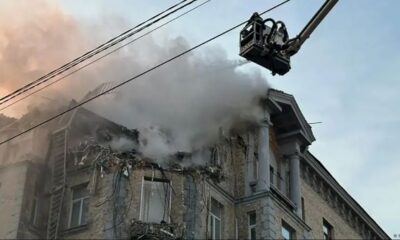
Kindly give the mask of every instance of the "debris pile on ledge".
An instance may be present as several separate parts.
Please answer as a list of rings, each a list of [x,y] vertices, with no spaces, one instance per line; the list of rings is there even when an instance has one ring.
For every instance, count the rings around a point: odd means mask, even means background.
[[[159,239],[174,240],[183,239],[183,227],[177,224],[163,223],[158,224],[156,223],[147,223],[139,221],[132,221],[130,229],[131,240],[152,240]]]
[[[167,157],[165,164],[161,165],[155,162],[153,159],[147,158],[135,149],[122,152],[113,151],[110,146],[96,143],[94,139],[92,138],[81,143],[70,152],[74,161],[74,165],[80,167],[91,165],[92,168],[99,171],[101,176],[108,174],[112,171],[119,170],[127,177],[129,177],[131,170],[148,168],[155,169],[183,174],[194,174],[208,177],[215,182],[221,182],[224,178],[221,166],[219,165],[210,163],[206,165],[185,164],[185,161],[192,158],[192,153],[180,152]]]

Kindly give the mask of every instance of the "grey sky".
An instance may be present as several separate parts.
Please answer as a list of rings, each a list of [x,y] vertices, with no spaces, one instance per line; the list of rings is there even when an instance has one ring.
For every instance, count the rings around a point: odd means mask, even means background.
[[[247,70],[258,70],[265,74],[273,87],[294,95],[309,122],[320,121],[324,123],[312,127],[317,140],[310,149],[345,188],[383,228],[389,235],[400,234],[400,204],[396,204],[400,196],[400,182],[398,178],[400,171],[400,149],[397,145],[397,139],[400,134],[400,110],[398,106],[400,102],[398,72],[400,65],[399,47],[400,33],[398,12],[400,0],[341,0],[335,8],[292,60],[292,71],[284,77],[274,76],[254,65]],[[195,44],[210,37],[247,18],[255,11],[262,11],[279,2],[275,0],[255,0],[249,1],[229,0],[213,0],[204,7],[153,36],[168,37],[183,36]],[[60,2],[69,13],[84,22],[107,22],[117,18],[128,28],[176,2],[171,0],[136,1],[76,0],[65,0]],[[290,3],[272,12],[269,16],[285,21],[291,36],[299,32],[324,0],[293,0]],[[211,43],[224,48],[232,59],[238,59],[238,30]],[[120,29],[104,29],[110,37],[119,33]],[[99,38],[99,43],[105,40]]]

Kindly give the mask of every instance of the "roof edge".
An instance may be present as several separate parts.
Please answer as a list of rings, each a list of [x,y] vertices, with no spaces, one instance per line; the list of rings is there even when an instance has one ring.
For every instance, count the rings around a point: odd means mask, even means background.
[[[378,235],[383,239],[391,239],[386,233],[367,212],[340,184],[318,159],[310,152],[306,151],[303,156],[309,165],[326,181],[349,206],[369,225],[375,232]]]

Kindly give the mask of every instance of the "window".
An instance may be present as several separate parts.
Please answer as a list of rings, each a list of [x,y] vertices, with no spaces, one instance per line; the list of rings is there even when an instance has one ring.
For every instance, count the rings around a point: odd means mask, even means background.
[[[282,222],[282,227],[281,231],[282,237],[284,240],[287,240],[294,239],[294,229],[287,224],[288,223]]]
[[[253,212],[248,213],[248,230],[249,228],[248,238],[251,240],[256,240],[256,211],[251,211]]]
[[[170,184],[169,180],[163,179],[153,179],[145,177],[142,187],[141,212],[141,221],[154,223],[169,222],[170,220],[170,200],[171,196],[170,191]]]
[[[253,169],[254,179],[256,179],[257,181],[258,177],[258,161],[259,163],[258,159],[258,155],[259,154],[255,153],[253,164]]]
[[[88,204],[89,202],[89,193],[86,187],[86,185],[82,186],[76,187],[72,189],[72,202],[70,218],[70,228],[79,226],[84,225],[87,223]]]
[[[328,240],[333,239],[333,229],[332,225],[330,225],[324,218],[323,223],[323,238],[324,240]]]
[[[30,221],[33,226],[37,226],[38,210],[38,200],[37,196],[34,196],[32,200],[32,206],[31,210]]]
[[[286,173],[286,182],[285,180],[286,186],[286,195],[289,196],[290,196],[290,190],[291,192],[290,185],[290,180],[291,182],[290,177],[290,173],[288,170]]]
[[[211,199],[211,207],[209,217],[209,239],[221,239],[222,216],[223,206],[223,205],[214,199]]]
[[[273,166],[270,166],[270,181],[271,185],[274,185],[274,170]]]
[[[307,220],[305,218],[305,206],[304,199],[305,198],[301,197],[301,203],[302,213],[302,217],[303,221]]]
[[[215,146],[215,147],[210,148],[210,163],[213,165],[218,166],[222,164],[221,160],[222,160],[220,155],[220,151],[219,151],[218,147]]]

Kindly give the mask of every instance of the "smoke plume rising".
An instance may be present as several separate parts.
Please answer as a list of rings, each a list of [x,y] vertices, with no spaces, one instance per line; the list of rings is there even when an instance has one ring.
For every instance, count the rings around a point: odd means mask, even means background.
[[[244,122],[256,122],[260,119],[261,111],[258,103],[261,97],[265,95],[268,87],[266,80],[258,74],[252,74],[244,73],[235,68],[222,49],[218,47],[212,47],[195,52],[159,69],[144,77],[136,80],[115,93],[98,100],[91,106],[93,110],[130,128],[138,128],[146,142],[142,150],[145,154],[157,159],[161,157],[178,151],[189,152],[197,150],[214,143],[218,140],[221,132],[228,134],[230,130],[238,124]],[[151,55],[154,62],[160,62],[189,48],[190,44],[186,42],[184,38],[171,38],[161,46],[147,40],[147,45],[156,52],[156,56],[150,51],[140,55]],[[145,64],[138,62],[129,69],[143,69]]]
[[[235,68],[225,51],[220,47],[213,46],[195,51],[142,77],[112,93],[98,99],[87,106],[89,109],[129,128],[135,128],[140,131],[141,145],[140,150],[148,157],[159,159],[178,151],[189,152],[199,150],[216,142],[222,133],[227,133],[238,124],[245,122],[257,122],[262,114],[258,104],[259,99],[266,94],[268,83],[259,73],[246,73]],[[43,75],[113,36],[103,37],[110,27],[102,31],[92,31],[103,27],[92,23],[82,24],[67,14],[53,2],[44,0],[32,1],[17,0],[8,2],[0,1],[0,93],[9,92]],[[12,109],[11,113],[18,116],[26,110],[28,105],[43,107],[46,102],[54,105],[57,101],[65,105],[67,99],[83,97],[84,93],[95,88],[99,84],[105,82],[116,83],[129,78],[152,66],[189,48],[191,44],[182,37],[175,37],[165,33],[157,42],[149,38],[134,44],[90,68],[80,72],[47,90],[40,95],[51,99],[37,98],[30,98]],[[127,142],[117,142],[112,146],[127,149]],[[124,30],[123,26],[115,26],[111,29]],[[115,24],[121,24],[120,18],[116,18]],[[18,9],[20,14],[13,14]]]

